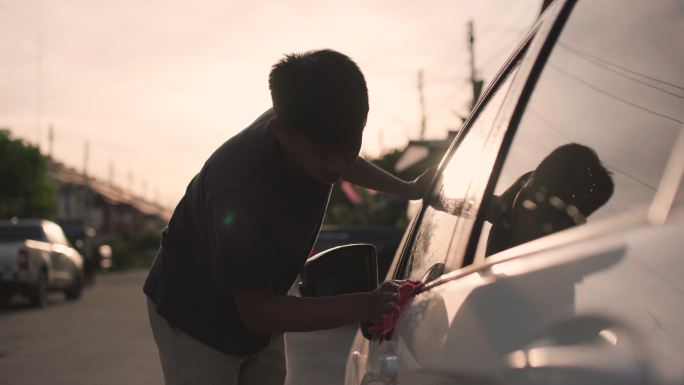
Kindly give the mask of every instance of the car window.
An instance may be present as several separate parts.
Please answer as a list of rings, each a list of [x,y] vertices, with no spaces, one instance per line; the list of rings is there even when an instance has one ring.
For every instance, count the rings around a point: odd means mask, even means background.
[[[631,1],[630,7],[639,8],[633,13],[614,12],[625,4],[620,0],[608,0],[601,2],[578,2],[545,65],[520,121],[493,192],[486,200],[483,229],[478,244],[476,257],[487,256],[520,244],[585,223],[590,223],[648,206],[654,196],[684,118],[684,56],[680,41],[683,31],[681,1]]]
[[[40,226],[20,225],[8,225],[6,226],[0,226],[0,242],[22,242],[26,240],[32,240],[43,241],[45,238],[42,231]]]
[[[501,79],[495,93],[490,97],[473,123],[460,142],[443,168],[429,199],[408,255],[409,259],[402,278],[428,281],[440,276],[444,271],[444,265],[449,253],[454,232],[460,219],[472,209],[464,201],[474,174],[482,171],[478,161],[495,120],[518,66],[519,61],[512,64],[507,75]]]

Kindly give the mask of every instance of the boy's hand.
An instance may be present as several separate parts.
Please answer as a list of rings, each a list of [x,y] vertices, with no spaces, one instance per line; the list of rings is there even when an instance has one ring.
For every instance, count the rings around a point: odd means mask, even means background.
[[[361,317],[362,321],[371,322],[375,324],[382,324],[384,317],[384,315],[395,307],[398,296],[398,285],[394,282],[384,282],[375,290],[366,294],[365,300],[363,304]]]
[[[422,199],[426,193],[432,181],[436,174],[437,170],[437,166],[432,166],[426,170],[418,177],[414,181],[410,182],[411,186],[411,191],[408,199],[413,200],[418,199]]]

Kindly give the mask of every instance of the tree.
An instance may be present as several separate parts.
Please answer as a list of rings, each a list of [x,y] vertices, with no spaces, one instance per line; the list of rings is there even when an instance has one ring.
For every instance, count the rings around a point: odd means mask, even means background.
[[[41,154],[38,148],[32,145],[25,143],[21,140],[12,138],[9,130],[0,128],[0,217],[25,217],[54,219],[56,212],[56,203],[57,189],[54,183],[48,178],[48,158]]]

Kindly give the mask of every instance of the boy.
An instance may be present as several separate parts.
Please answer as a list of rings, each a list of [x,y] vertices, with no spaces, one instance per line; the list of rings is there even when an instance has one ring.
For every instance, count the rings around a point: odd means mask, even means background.
[[[151,326],[158,346],[166,384],[284,384],[286,368],[283,332],[322,330],[363,321],[379,322],[394,305],[396,298],[396,284],[387,282],[374,292],[323,298],[301,298],[286,295],[315,243],[325,212],[333,183],[342,178],[359,185],[412,199],[420,199],[433,174],[427,172],[411,183],[400,180],[358,157],[368,110],[368,99],[365,79],[356,64],[343,54],[328,49],[287,56],[273,67],[269,79],[273,107],[214,152],[191,182],[162,235],[161,246],[144,286]]]

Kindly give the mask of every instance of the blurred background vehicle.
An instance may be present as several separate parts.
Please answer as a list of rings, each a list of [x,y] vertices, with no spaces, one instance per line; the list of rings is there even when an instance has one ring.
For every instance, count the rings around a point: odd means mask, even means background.
[[[0,221],[0,301],[4,302],[8,300],[16,293],[28,297],[32,305],[38,307],[45,306],[48,291],[63,291],[68,300],[76,300],[81,296],[84,282],[84,260],[82,256],[68,241],[61,227],[54,222],[38,219],[14,219]]]
[[[93,244],[93,238],[96,234],[96,230],[77,221],[60,221],[59,224],[70,244],[83,256],[84,262],[84,282],[87,284],[93,284],[95,281],[95,274],[99,267],[99,256],[96,249]]]

